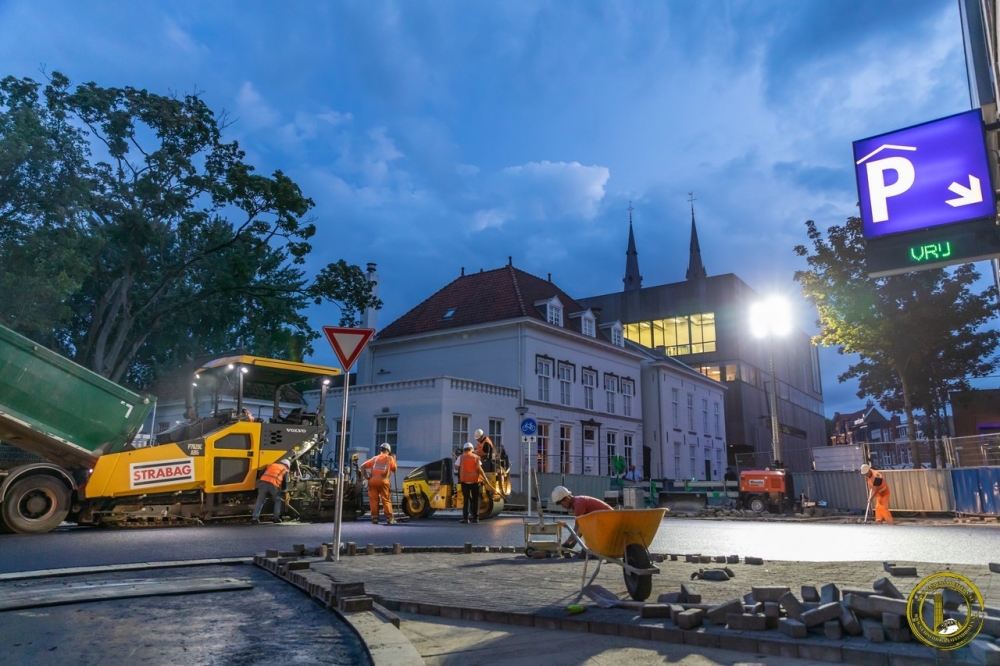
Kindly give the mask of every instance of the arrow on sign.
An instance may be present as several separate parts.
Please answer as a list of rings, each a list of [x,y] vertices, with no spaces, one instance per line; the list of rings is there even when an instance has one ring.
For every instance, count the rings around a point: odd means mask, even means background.
[[[323,331],[336,354],[344,371],[348,372],[375,332],[375,329],[324,326]]]
[[[959,198],[948,200],[944,202],[954,207],[969,205],[982,202],[983,198],[980,181],[976,176],[969,175],[969,187],[967,188],[957,182],[953,182],[949,187],[949,191],[959,195]]]

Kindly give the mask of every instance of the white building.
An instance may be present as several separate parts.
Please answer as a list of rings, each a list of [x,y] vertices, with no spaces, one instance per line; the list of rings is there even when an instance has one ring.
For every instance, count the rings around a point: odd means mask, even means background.
[[[526,464],[541,472],[613,476],[615,456],[620,456],[647,478],[721,478],[725,451],[722,385],[662,354],[624,341],[620,322],[601,323],[598,313],[584,308],[554,284],[510,266],[460,277],[380,331],[359,360],[356,381],[348,391],[348,449],[365,449],[370,456],[381,441],[392,444],[402,470],[450,456],[480,428],[508,452],[517,478]],[[339,441],[343,388],[334,388],[329,392],[327,418]],[[535,445],[524,444],[518,428],[523,413],[539,422]],[[683,443],[678,462],[674,442]],[[378,280],[370,264],[369,277]]]

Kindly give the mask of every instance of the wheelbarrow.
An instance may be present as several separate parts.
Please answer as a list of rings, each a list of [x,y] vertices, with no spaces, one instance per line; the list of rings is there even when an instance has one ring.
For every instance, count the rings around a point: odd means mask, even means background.
[[[585,557],[580,596],[582,597],[584,588],[593,583],[603,563],[608,562],[622,567],[626,586],[630,596],[637,601],[644,601],[650,596],[652,589],[652,575],[661,573],[652,563],[648,548],[656,534],[665,513],[665,508],[628,510],[608,510],[596,511],[576,518],[576,527],[579,533],[564,523],[558,524],[578,540]],[[597,559],[597,565],[588,581],[587,574],[590,559]]]

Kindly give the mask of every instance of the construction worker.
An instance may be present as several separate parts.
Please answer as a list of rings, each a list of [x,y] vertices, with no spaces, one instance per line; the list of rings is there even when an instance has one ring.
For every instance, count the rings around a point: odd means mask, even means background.
[[[252,515],[252,524],[258,524],[261,511],[267,498],[271,497],[274,509],[273,518],[274,523],[280,523],[283,503],[281,494],[281,490],[284,480],[290,469],[290,460],[283,458],[267,466],[261,478],[257,483],[258,497]]]
[[[576,518],[595,511],[608,510],[613,510],[611,506],[599,499],[587,496],[574,496],[565,486],[556,486],[551,492],[551,502],[565,509],[571,510]],[[576,539],[571,535],[563,544],[563,548],[572,548],[576,543]],[[575,522],[573,528],[576,532]]]
[[[461,485],[463,500],[463,514],[462,523],[479,523],[479,498],[481,490],[480,480],[487,481],[479,456],[474,451],[474,445],[468,441],[463,447],[463,452],[455,462],[455,471],[458,476]]]
[[[396,524],[392,507],[390,489],[390,474],[397,469],[395,458],[391,453],[391,446],[387,443],[382,443],[380,447],[380,453],[363,463],[361,467],[362,472],[368,481],[368,492],[372,524],[379,524],[379,500],[381,499],[388,526]]]
[[[875,523],[886,523],[890,524],[895,523],[889,509],[890,491],[889,487],[882,473],[876,470],[873,470],[869,464],[862,464],[859,470],[865,477],[869,488],[869,494],[868,503],[870,504],[874,497],[875,503]]]
[[[491,472],[495,472],[495,461],[494,463],[495,447],[490,438],[486,435],[482,429],[478,429],[474,432],[474,436],[477,442],[475,446],[475,453],[480,459],[484,471]]]

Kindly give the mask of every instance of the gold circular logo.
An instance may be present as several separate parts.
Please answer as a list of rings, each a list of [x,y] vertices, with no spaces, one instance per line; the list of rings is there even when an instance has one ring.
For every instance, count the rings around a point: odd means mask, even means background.
[[[939,650],[951,650],[964,646],[973,640],[982,628],[985,615],[983,597],[975,585],[965,576],[949,572],[942,572],[923,578],[912,590],[907,600],[907,619],[913,634],[924,644]]]

